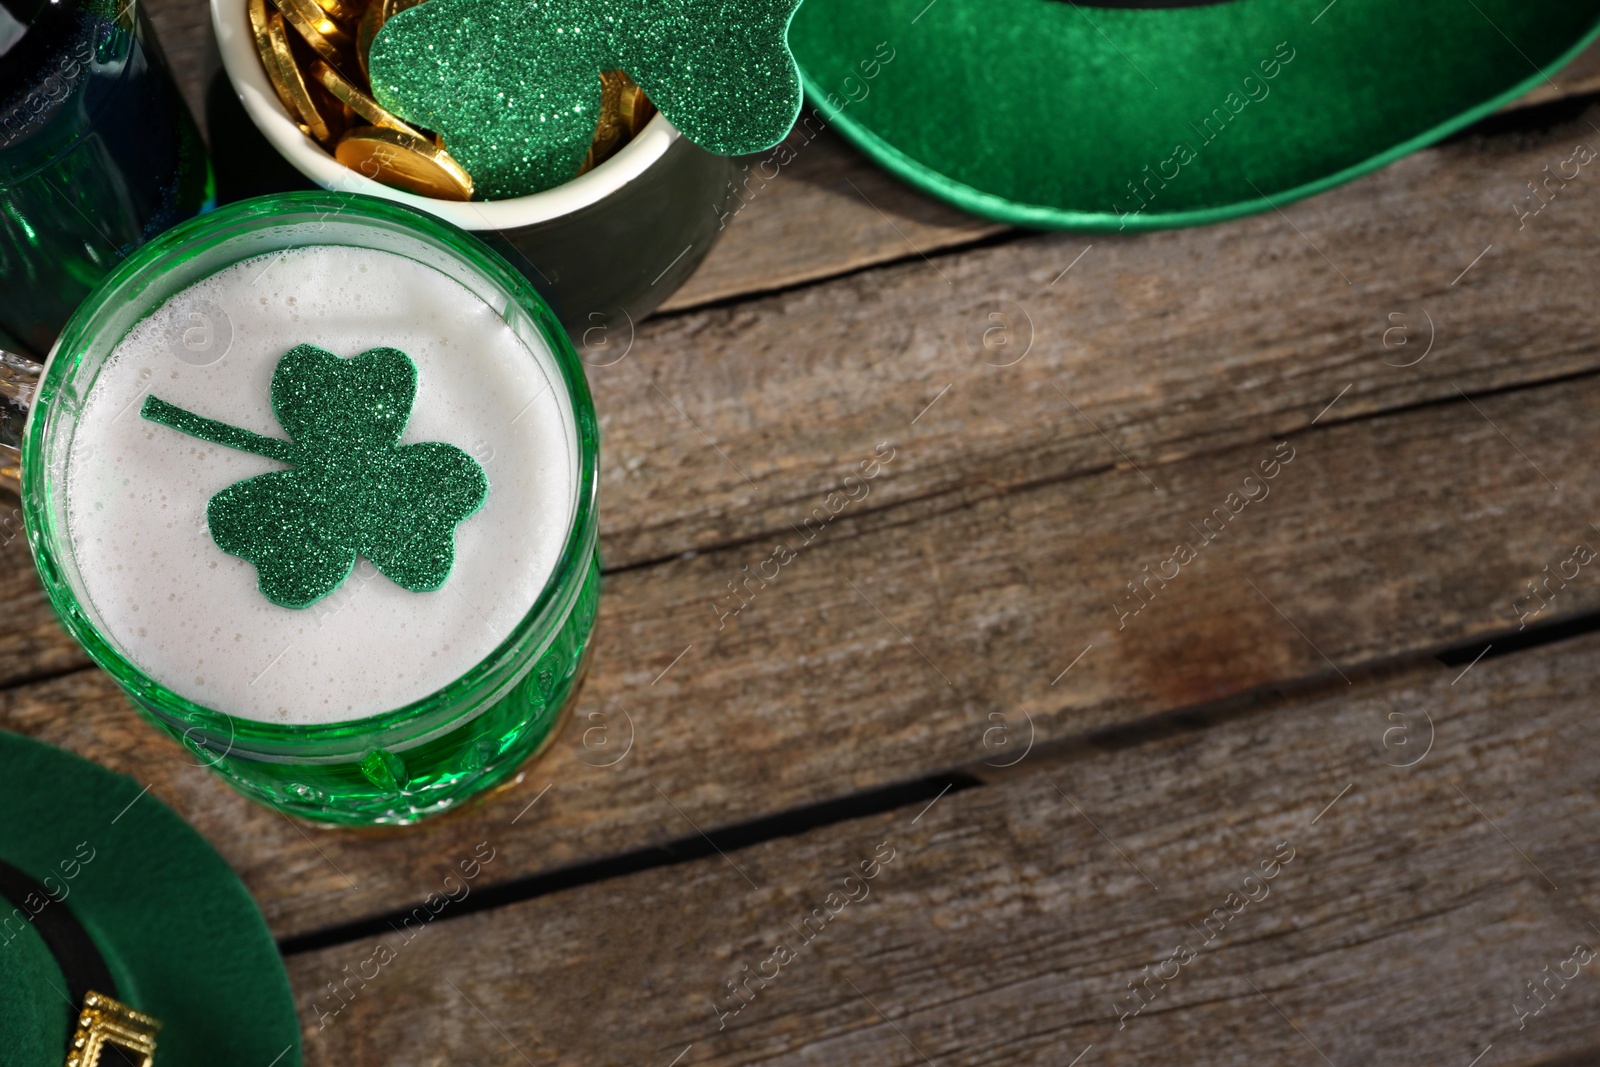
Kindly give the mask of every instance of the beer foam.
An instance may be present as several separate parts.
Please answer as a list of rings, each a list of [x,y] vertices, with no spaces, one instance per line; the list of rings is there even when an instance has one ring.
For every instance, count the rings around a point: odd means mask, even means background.
[[[119,342],[94,381],[69,448],[66,476],[67,529],[85,594],[103,634],[152,679],[185,698],[224,713],[270,723],[303,725],[341,722],[390,711],[442,689],[486,658],[528,613],[553,571],[574,518],[578,449],[570,399],[552,354],[540,341],[530,348],[483,300],[432,267],[392,253],[328,245],[315,245],[240,262],[175,295]],[[307,609],[275,606],[258,591],[255,567],[218,549],[205,524],[211,496],[241,479],[287,468],[282,463],[205,442],[142,418],[139,409],[148,394],[200,415],[267,436],[286,437],[271,408],[270,381],[279,358],[302,342],[348,357],[381,345],[407,352],[419,370],[418,394],[401,444],[438,440],[457,445],[479,460],[490,481],[485,505],[456,528],[456,557],[448,582],[436,592],[413,593],[384,578],[365,558],[337,591]]]

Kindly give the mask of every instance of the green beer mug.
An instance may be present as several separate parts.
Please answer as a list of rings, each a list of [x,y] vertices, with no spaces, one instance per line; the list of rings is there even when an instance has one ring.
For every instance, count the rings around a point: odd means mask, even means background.
[[[320,192],[288,194],[235,204],[179,226],[139,250],[99,285],[74,314],[43,368],[9,354],[0,368],[1,436],[21,428],[20,463],[24,523],[45,591],[64,626],[149,718],[245,795],[290,815],[345,825],[406,824],[449,809],[502,781],[549,742],[580,680],[599,596],[597,493],[598,429],[582,367],[564,331],[528,281],[478,240],[430,216],[373,198]],[[206,498],[245,463],[297,463],[291,442],[206,419],[234,402],[274,411],[291,438],[301,438],[283,382],[290,360],[271,334],[369,328],[381,337],[409,330],[413,343],[321,357],[332,382],[376,353],[423,352],[412,371],[418,418],[429,417],[429,397],[446,396],[506,441],[558,441],[533,464],[518,444],[487,477],[481,512],[444,528],[453,547],[475,519],[500,540],[473,544],[545,544],[548,571],[525,566],[537,553],[458,553],[442,586],[405,585],[384,553],[367,551],[318,607],[238,600],[240,553],[225,554],[216,501],[245,485],[287,475],[267,473]],[[266,713],[241,698],[206,702],[204,682],[168,664],[163,635],[194,632],[213,608],[263,620],[261,634],[234,634],[241,654],[196,660],[220,678],[218,693],[256,695],[239,665],[252,654],[251,670],[271,654],[262,633],[306,632],[308,618],[339,625],[345,640],[365,640],[394,666],[373,668],[370,685],[328,696],[326,659],[340,665],[340,648],[311,639],[298,657],[266,664],[285,706]],[[178,547],[157,557],[136,531],[161,526],[128,492],[100,493],[102,468],[131,483],[149,474]],[[393,397],[367,382],[349,393],[363,404],[351,422],[322,400],[325,431],[348,441],[367,419],[390,418]],[[192,464],[205,491],[175,492],[138,450],[147,437]],[[481,632],[451,597],[465,599],[456,575],[480,590],[522,586],[531,601],[492,601]],[[105,574],[148,584],[171,572],[175,589],[200,591],[177,608],[135,599]],[[306,712],[314,703],[371,702],[394,690],[385,671],[426,690],[350,717]],[[231,303],[226,280],[277,270],[281,292],[301,292],[280,306],[262,287]],[[428,481],[429,496],[392,514],[395,527],[437,519],[444,489]],[[303,290],[330,265],[345,271],[337,300],[323,308]],[[75,489],[96,508],[131,509],[91,538],[87,506],[73,511]],[[132,401],[119,403],[131,372],[118,348],[126,341],[146,365]],[[429,682],[427,657],[487,649]],[[511,361],[475,374],[462,337]],[[261,534],[293,549],[296,514]],[[535,393],[525,407],[501,385],[502,370]],[[268,592],[267,562],[247,555],[260,572],[260,597]],[[536,531],[521,524],[528,513],[554,516]],[[397,427],[390,448],[450,449],[450,444],[401,445]],[[387,301],[398,310],[384,319],[363,311]],[[269,383],[259,361],[283,356]],[[136,347],[146,335],[164,337],[165,348]],[[204,584],[232,569],[234,586]]]

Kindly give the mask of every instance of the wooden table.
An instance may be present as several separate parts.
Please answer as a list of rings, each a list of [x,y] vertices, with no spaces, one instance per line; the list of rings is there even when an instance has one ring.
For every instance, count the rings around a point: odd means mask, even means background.
[[[1526,184],[1600,134],[1600,57],[1592,53],[1551,87],[1471,131],[1328,195],[1225,226],[1136,237],[1029,233],[970,219],[901,187],[826,135],[756,194],[691,283],[591,380],[604,427],[602,540],[607,576],[590,676],[565,735],[515,786],[464,812],[404,833],[309,832],[234,795],[148,727],[52,622],[18,537],[4,545],[0,726],[42,737],[132,774],[201,829],[243,876],[281,940],[303,1020],[307,1061],[318,1065],[673,1064],[1576,1064],[1600,1057],[1600,939],[1600,735],[1593,718],[1600,567],[1568,563],[1599,543],[1600,358],[1595,305],[1600,176],[1587,171],[1519,230]],[[203,4],[162,0],[154,16],[193,106],[227,106]],[[463,898],[450,869],[494,850]]]

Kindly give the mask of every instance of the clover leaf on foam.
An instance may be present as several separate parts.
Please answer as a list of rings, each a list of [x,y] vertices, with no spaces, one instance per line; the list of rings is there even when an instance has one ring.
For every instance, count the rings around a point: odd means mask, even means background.
[[[454,564],[454,527],[482,506],[489,487],[483,468],[461,448],[445,443],[398,444],[416,399],[418,370],[404,351],[380,346],[348,359],[305,343],[283,355],[270,382],[273,412],[290,439],[263,436],[188,412],[152,395],[142,404],[143,417],[206,441],[278,460],[292,467],[236,482],[210,498],[207,521],[218,547],[255,565],[260,592],[276,605],[304,609],[336,589],[350,576],[358,556],[364,556],[384,575],[407,590],[420,592],[440,589]]]

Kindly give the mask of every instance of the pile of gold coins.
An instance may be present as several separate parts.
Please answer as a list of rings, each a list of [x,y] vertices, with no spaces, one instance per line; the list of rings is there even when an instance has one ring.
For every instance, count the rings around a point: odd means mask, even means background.
[[[440,136],[410,125],[381,107],[371,94],[366,58],[385,20],[423,0],[246,0],[254,39],[266,72],[285,110],[303,132],[331,153],[342,165],[386,185],[436,199],[470,201],[474,190],[471,175],[449,154]],[[636,136],[655,113],[655,108],[628,75],[618,71],[601,74],[602,105],[593,142],[578,175],[598,166]]]

